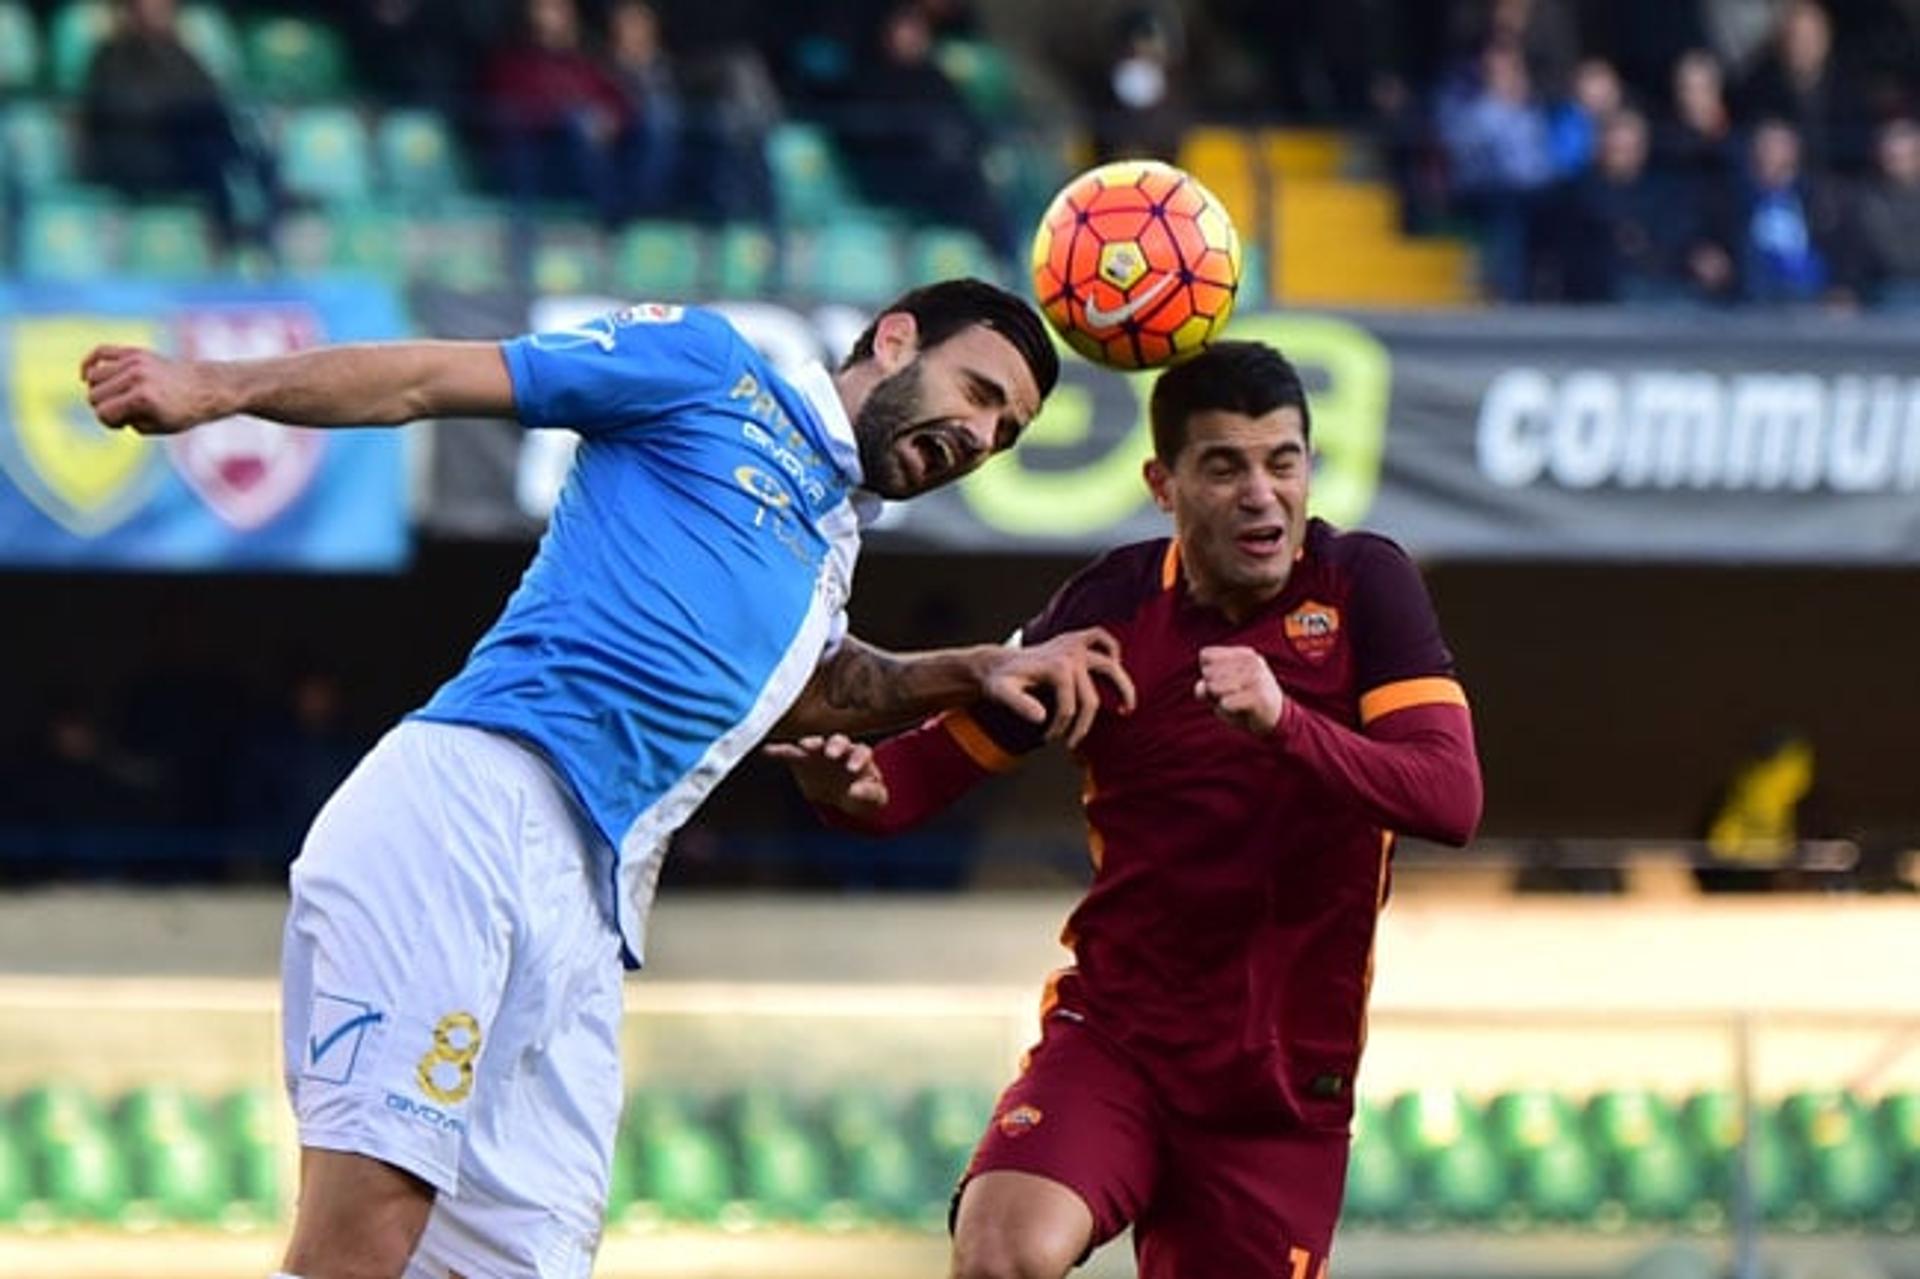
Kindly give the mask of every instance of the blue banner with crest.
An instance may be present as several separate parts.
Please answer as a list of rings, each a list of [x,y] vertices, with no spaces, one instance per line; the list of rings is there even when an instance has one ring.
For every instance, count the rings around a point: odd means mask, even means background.
[[[78,369],[88,351],[101,344],[148,346],[176,356],[217,359],[273,356],[324,343],[394,338],[406,331],[401,311],[390,290],[356,282],[290,286],[118,284],[0,286],[0,565],[131,570],[257,570],[394,571],[404,566],[410,550],[404,432],[389,430],[300,430],[241,415],[162,439],[103,429],[92,416]]]

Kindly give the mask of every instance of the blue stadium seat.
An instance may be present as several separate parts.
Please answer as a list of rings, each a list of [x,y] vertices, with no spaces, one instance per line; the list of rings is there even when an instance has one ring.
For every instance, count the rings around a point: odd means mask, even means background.
[[[113,22],[112,7],[108,0],[69,0],[52,14],[48,45],[50,81],[55,91],[64,95],[78,94],[83,85],[96,48],[111,33]]]
[[[41,47],[38,28],[30,11],[16,0],[4,0],[0,5],[0,95],[24,94],[37,87],[41,74]]]
[[[117,268],[120,225],[116,208],[110,200],[86,194],[42,194],[27,204],[20,236],[20,274],[29,279],[74,281],[96,279]]]
[[[437,208],[463,193],[465,185],[458,147],[446,120],[436,111],[405,109],[388,112],[377,125],[375,139],[382,189],[391,197],[414,208]]]
[[[290,196],[332,206],[364,203],[372,193],[371,144],[364,119],[350,107],[320,106],[290,110],[281,121],[277,148],[282,182]]]
[[[72,182],[77,172],[74,141],[66,114],[59,108],[45,102],[25,100],[0,108],[0,161],[4,161],[4,168],[27,194]]]
[[[179,28],[181,40],[219,84],[230,89],[241,84],[245,71],[245,57],[239,34],[224,9],[215,4],[187,4],[179,12]]]

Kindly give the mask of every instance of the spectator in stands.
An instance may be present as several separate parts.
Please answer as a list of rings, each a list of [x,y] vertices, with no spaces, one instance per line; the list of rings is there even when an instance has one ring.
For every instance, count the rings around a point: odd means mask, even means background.
[[[1649,130],[1643,115],[1625,109],[1609,116],[1602,128],[1596,167],[1574,186],[1562,230],[1568,300],[1583,302],[1671,302],[1683,297],[1682,257],[1695,233],[1688,205],[1668,176],[1648,172]]]
[[[1878,171],[1861,194],[1859,216],[1863,245],[1874,295],[1880,304],[1920,310],[1920,123],[1905,117],[1889,123],[1881,131],[1878,143]]]
[[[633,107],[615,76],[585,49],[575,0],[526,0],[521,38],[498,49],[486,67],[481,91],[499,181],[524,210],[540,200],[586,201],[607,225],[618,223],[621,211],[620,163],[625,134],[633,119]]]
[[[1804,840],[1832,833],[1816,789],[1815,752],[1810,739],[1794,729],[1776,729],[1765,736],[1736,764],[1711,801],[1703,832],[1705,854],[1695,873],[1700,887],[1707,892],[1756,892],[1800,887],[1801,877],[1796,869]]]
[[[300,7],[314,19],[338,27],[349,46],[357,80],[372,97],[386,104],[428,107],[456,117],[466,106],[472,68],[482,60],[501,22],[511,11],[505,0],[306,0]]]
[[[1180,83],[1181,72],[1170,31],[1150,8],[1137,8],[1123,15],[1118,26],[1117,52],[1108,65],[1099,89],[1094,125],[1095,147],[1100,160],[1137,157],[1174,161],[1189,118]]]
[[[611,67],[633,109],[622,148],[620,209],[627,216],[657,215],[665,211],[678,195],[682,136],[682,105],[675,71],[662,41],[658,15],[646,0],[618,0],[608,12],[608,53]]]
[[[1521,56],[1530,81],[1551,93],[1564,92],[1580,55],[1581,41],[1574,6],[1560,0],[1469,0],[1454,5],[1454,50],[1479,51],[1496,44],[1516,50]]]
[[[1595,159],[1603,123],[1622,108],[1625,98],[1620,78],[1612,65],[1603,58],[1586,58],[1574,71],[1571,93],[1553,107],[1549,114],[1548,142],[1554,173],[1561,179],[1575,179],[1587,171]]]
[[[852,79],[853,108],[843,121],[842,144],[860,187],[877,202],[910,210],[927,219],[969,227],[1009,261],[1018,255],[1013,228],[988,183],[984,167],[984,136],[960,92],[932,60],[932,31],[918,5],[910,3],[893,7],[880,24],[871,59]]]
[[[1511,301],[1527,297],[1535,227],[1540,202],[1553,177],[1545,114],[1534,99],[1526,65],[1518,49],[1510,43],[1494,43],[1481,54],[1478,77],[1449,89],[1440,102],[1437,121],[1451,168],[1452,185],[1459,208],[1480,225],[1486,288],[1497,299]]]
[[[1839,188],[1803,170],[1800,137],[1792,125],[1778,119],[1762,121],[1753,133],[1747,178],[1734,206],[1733,219],[1724,239],[1735,251],[1743,295],[1749,300],[1767,303],[1804,303],[1821,301],[1844,306],[1855,299],[1854,258],[1847,212]]]
[[[1653,145],[1656,166],[1681,178],[1690,187],[1724,184],[1734,171],[1737,149],[1733,116],[1727,104],[1722,69],[1714,54],[1702,48],[1685,53],[1674,65],[1672,76],[1672,116],[1659,128]]]
[[[1798,134],[1806,168],[1821,174],[1832,168],[1856,170],[1865,150],[1859,133],[1865,115],[1834,56],[1832,24],[1826,9],[1814,0],[1795,0],[1781,13],[1771,50],[1760,59],[1744,82],[1739,96],[1743,119],[1777,118],[1793,125]]]
[[[180,37],[176,0],[118,0],[112,31],[96,50],[87,71],[80,110],[84,171],[90,180],[136,200],[176,197],[198,198],[209,209],[223,246],[244,242],[270,247],[274,181],[263,151],[245,141],[217,82]]]

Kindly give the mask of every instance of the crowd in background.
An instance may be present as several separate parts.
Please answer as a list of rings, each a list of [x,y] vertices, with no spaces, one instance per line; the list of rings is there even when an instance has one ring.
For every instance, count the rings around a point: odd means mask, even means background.
[[[866,200],[969,229],[1015,262],[1025,209],[1012,208],[991,147],[997,134],[1066,125],[1091,140],[1094,155],[1175,155],[1193,122],[1334,123],[1355,129],[1402,192],[1412,230],[1467,231],[1481,244],[1486,288],[1496,300],[1920,304],[1920,0],[1060,0],[1037,12],[1004,0],[830,0],[801,6],[722,0],[277,0],[254,7],[305,14],[344,36],[358,93],[370,107],[429,106],[457,123],[482,185],[528,209],[571,203],[612,227],[642,216],[773,222],[780,215],[766,157],[768,134],[781,119],[810,119],[827,129]],[[278,201],[270,156],[180,36],[177,0],[120,0],[117,32],[97,50],[80,105],[88,177],[137,197],[178,189],[202,193],[228,239],[269,242]],[[1001,111],[960,90],[937,51],[957,39],[1001,46],[1012,79]]]

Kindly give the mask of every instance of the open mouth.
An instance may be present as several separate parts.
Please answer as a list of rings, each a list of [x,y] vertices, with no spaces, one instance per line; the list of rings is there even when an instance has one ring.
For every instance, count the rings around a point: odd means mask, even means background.
[[[1276,525],[1270,525],[1245,530],[1236,537],[1236,544],[1246,553],[1263,557],[1279,554],[1285,547],[1285,527]]]
[[[951,472],[958,463],[958,454],[949,440],[935,428],[915,433],[907,441],[917,474],[915,478],[923,485],[939,480]]]

